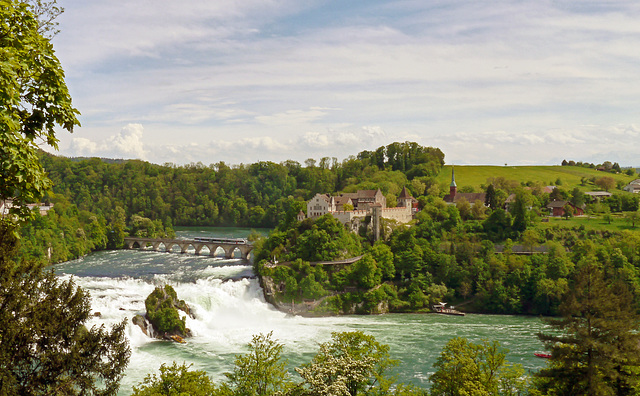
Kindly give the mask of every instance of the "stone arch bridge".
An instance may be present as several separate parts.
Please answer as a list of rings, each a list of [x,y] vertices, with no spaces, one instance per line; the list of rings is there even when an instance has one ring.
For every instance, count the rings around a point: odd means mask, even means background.
[[[224,252],[225,259],[233,259],[236,251],[240,251],[240,258],[246,260],[253,249],[253,245],[245,241],[233,241],[229,242],[221,241],[203,241],[202,238],[198,239],[181,239],[159,238],[125,237],[124,242],[128,249],[134,249],[160,251],[178,253],[177,246],[180,253],[185,254],[190,246],[195,250],[195,254],[199,256],[204,247],[207,247],[209,251],[209,256],[215,256],[216,250],[220,247]],[[165,250],[160,250],[162,245]]]

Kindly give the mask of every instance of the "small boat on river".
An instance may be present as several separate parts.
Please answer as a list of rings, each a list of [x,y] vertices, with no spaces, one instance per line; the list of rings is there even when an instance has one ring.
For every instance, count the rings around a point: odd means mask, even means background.
[[[440,302],[439,304],[435,304],[433,305],[433,309],[434,313],[444,314],[446,315],[465,316],[465,313],[455,310],[453,306],[449,307],[445,307],[447,303]]]
[[[539,352],[534,352],[534,356],[541,358],[547,358],[547,359],[551,358],[551,354],[547,353]]]

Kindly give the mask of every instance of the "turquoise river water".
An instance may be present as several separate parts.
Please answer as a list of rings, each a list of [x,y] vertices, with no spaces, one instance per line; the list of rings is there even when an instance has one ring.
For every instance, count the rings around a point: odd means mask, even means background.
[[[144,313],[144,299],[158,285],[171,284],[177,292],[193,309],[196,319],[185,319],[194,336],[185,345],[151,339],[145,336],[137,326],[128,325],[127,334],[132,350],[131,360],[121,387],[121,395],[130,395],[132,386],[140,382],[148,373],[156,372],[162,363],[181,362],[193,364],[192,368],[206,371],[214,380],[224,379],[223,373],[232,370],[234,355],[246,352],[246,345],[254,334],[273,332],[275,338],[284,344],[284,355],[292,368],[308,362],[315,353],[319,343],[329,340],[332,332],[339,331],[361,330],[376,337],[377,341],[389,345],[392,357],[400,361],[395,370],[400,382],[410,383],[426,388],[436,360],[442,348],[450,338],[461,336],[478,343],[481,339],[496,340],[509,351],[508,358],[511,362],[520,363],[528,370],[536,371],[546,363],[532,353],[543,349],[535,334],[546,328],[539,318],[533,317],[468,314],[463,317],[432,314],[393,314],[373,316],[351,316],[316,318],[292,317],[276,310],[265,302],[257,279],[253,278],[251,264],[238,259],[226,260],[221,257],[197,256],[192,253],[176,254],[146,251],[122,250],[95,253],[80,259],[56,265],[56,271],[64,279],[71,277],[91,294],[93,311],[101,314],[93,318],[87,325],[111,325]],[[223,236],[246,237],[250,230],[235,228],[197,228],[177,231],[179,239],[200,236]]]

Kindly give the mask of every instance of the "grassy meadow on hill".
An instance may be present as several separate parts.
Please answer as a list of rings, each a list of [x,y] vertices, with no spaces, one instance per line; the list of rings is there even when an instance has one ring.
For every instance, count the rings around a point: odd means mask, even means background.
[[[573,166],[486,166],[464,165],[455,165],[455,177],[458,188],[469,186],[473,187],[476,191],[480,191],[481,185],[485,185],[489,178],[502,177],[508,180],[516,180],[522,183],[533,182],[541,182],[545,185],[556,185],[557,179],[561,181],[562,188],[569,189],[576,187],[583,191],[598,190],[597,186],[590,183],[589,179],[607,176],[614,178],[618,182],[627,184],[636,178],[623,173],[618,174],[599,171],[592,168]],[[451,165],[444,165],[437,177],[439,184],[448,186],[451,180]],[[588,181],[582,186],[583,178]]]

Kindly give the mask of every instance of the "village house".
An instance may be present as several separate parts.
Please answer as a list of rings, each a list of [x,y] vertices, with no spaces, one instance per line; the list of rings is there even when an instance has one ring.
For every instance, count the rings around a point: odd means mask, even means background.
[[[28,204],[27,207],[32,210],[38,210],[39,214],[43,216],[47,215],[49,210],[53,208],[54,204],[52,203],[38,203],[34,204]],[[9,214],[9,210],[13,207],[13,202],[10,198],[4,201],[0,201],[0,218],[4,218]]]
[[[623,188],[623,190],[628,192],[635,193],[640,193],[640,179],[636,179],[632,181],[629,184]]]
[[[612,193],[604,191],[589,191],[584,193],[590,200],[592,202],[599,201],[602,199],[607,198],[612,196]]]
[[[546,207],[549,211],[549,215],[553,217],[560,217],[564,216],[565,212],[565,206],[567,205],[571,206],[574,210],[574,216],[580,216],[584,215],[584,208],[575,205],[568,201],[560,200],[555,200],[548,203]]]

